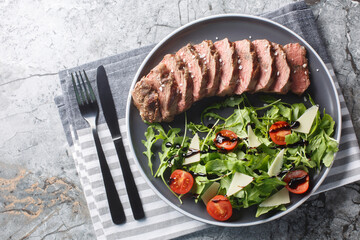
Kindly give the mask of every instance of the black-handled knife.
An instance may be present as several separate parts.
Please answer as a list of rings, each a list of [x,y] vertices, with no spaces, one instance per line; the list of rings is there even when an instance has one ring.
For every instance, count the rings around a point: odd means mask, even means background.
[[[134,218],[138,220],[145,217],[145,215],[140,197],[129,164],[125,151],[120,130],[115,106],[111,91],[106,73],[106,72],[103,66],[99,66],[97,69],[97,78],[96,78],[100,101],[103,110],[104,116],[110,131],[116,150],[119,160],[123,175],[124,180],[130,203]]]

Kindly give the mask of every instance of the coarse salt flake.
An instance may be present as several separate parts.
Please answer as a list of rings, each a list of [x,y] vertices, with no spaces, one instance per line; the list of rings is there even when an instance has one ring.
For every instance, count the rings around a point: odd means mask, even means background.
[[[243,68],[241,64],[239,67],[239,70],[243,70],[241,69]]]

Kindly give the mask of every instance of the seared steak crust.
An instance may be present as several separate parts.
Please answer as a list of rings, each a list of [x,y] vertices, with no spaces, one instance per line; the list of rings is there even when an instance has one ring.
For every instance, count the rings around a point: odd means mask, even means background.
[[[260,72],[259,79],[256,86],[255,87],[254,91],[256,92],[267,91],[270,87],[274,81],[275,74],[274,57],[271,42],[265,39],[261,39],[263,40],[257,40],[253,41],[253,42],[258,59],[260,66]]]
[[[160,109],[161,113],[162,121],[167,122],[172,121],[174,117],[177,112],[177,104],[181,97],[175,78],[174,74],[171,70],[167,68],[165,64],[160,63],[153,69],[150,72],[146,77],[150,81],[151,81],[157,91],[160,104]]]
[[[219,54],[219,60],[221,72],[221,78],[218,90],[216,95],[221,96],[229,95],[233,94],[235,86],[236,86],[238,77],[237,62],[235,50],[232,41],[231,43],[226,37],[225,39],[215,42],[214,45]]]
[[[216,50],[212,41],[210,40],[205,40],[201,43],[193,46],[198,53],[200,58],[206,67],[208,72],[208,80],[206,88],[206,96],[214,96],[216,93],[219,86],[220,80],[220,76],[221,70],[220,72],[219,54]]]
[[[170,71],[174,73],[174,76],[179,90],[179,94],[181,95],[180,99],[178,102],[177,113],[181,113],[185,111],[190,108],[192,103],[193,103],[193,83],[191,77],[190,79],[189,71],[187,67],[185,67],[185,63],[177,56],[173,54],[169,54],[165,55],[162,61]]]
[[[158,94],[153,82],[145,77],[143,77],[140,81],[136,83],[135,87],[132,92],[132,96],[135,106],[139,109],[140,115],[143,121],[154,122],[160,122],[162,119],[160,109],[160,103]]]
[[[235,50],[237,55],[237,59],[239,72],[239,76],[238,83],[235,89],[234,94],[241,94],[244,92],[253,91],[257,83],[259,75],[260,69],[254,46],[249,40],[245,39],[243,40],[234,42]]]
[[[291,77],[291,91],[296,94],[299,95],[303,94],[305,90],[309,87],[310,83],[309,75],[308,62],[306,55],[306,49],[298,43],[291,43],[284,46],[284,50],[286,54],[288,62],[290,66],[291,70],[290,79]]]
[[[203,64],[203,63],[195,49],[191,44],[187,44],[187,45],[179,50],[176,54],[178,56],[182,59],[189,71],[191,79],[192,79],[193,83],[193,100],[196,101],[200,100],[202,98],[206,95],[206,89],[208,77],[208,72],[205,64]]]
[[[282,94],[286,94],[290,89],[290,71],[291,71],[287,61],[285,52],[284,51],[282,46],[276,43],[272,43],[272,46],[274,50],[275,61],[276,71],[276,75],[275,80],[271,87],[269,88],[269,92],[277,93]]]

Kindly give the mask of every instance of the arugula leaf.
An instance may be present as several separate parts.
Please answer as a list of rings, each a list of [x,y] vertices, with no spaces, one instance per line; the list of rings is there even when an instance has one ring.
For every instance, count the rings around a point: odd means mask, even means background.
[[[153,171],[152,166],[153,166],[152,161],[153,152],[152,149],[153,145],[160,139],[164,139],[166,138],[166,134],[164,130],[161,125],[157,123],[152,123],[154,124],[150,124],[145,133],[146,142],[145,140],[142,140],[142,142],[146,148],[146,151],[143,152],[144,155],[147,156],[148,160],[148,165],[151,171],[152,176],[153,175]],[[156,135],[154,129],[156,129],[157,130],[159,134]]]
[[[291,105],[292,113],[292,118],[290,118],[294,121],[298,119],[306,110],[307,109],[303,103],[296,103]]]
[[[292,132],[292,133],[285,136],[285,140],[286,144],[293,144],[300,141],[301,139],[299,135],[295,132]]]
[[[323,117],[320,122],[319,127],[324,130],[327,135],[330,136],[333,134],[335,122],[330,115],[324,113]]]
[[[213,174],[222,175],[222,173],[228,170],[228,168],[225,163],[225,161],[218,159],[213,160],[209,161],[205,164],[206,168],[206,172],[209,173]]]
[[[289,122],[293,121],[294,119],[292,118],[292,114],[293,108],[286,107],[282,104],[278,104],[276,105],[279,109],[279,114],[286,118]]]
[[[228,98],[224,101],[220,103],[216,103],[204,109],[204,110],[201,114],[201,122],[204,123],[203,121],[205,116],[209,116],[207,115],[206,115],[209,110],[218,109],[219,109],[222,107],[234,107],[240,105],[244,100],[245,99],[241,96],[237,96],[235,97],[230,97]]]
[[[210,182],[207,177],[200,176],[196,176],[195,179],[195,184],[192,190],[192,194],[193,192],[195,197],[196,196],[195,201],[196,203],[200,199],[202,194],[206,189],[208,187],[211,185]],[[198,163],[189,169],[195,173],[202,173],[206,174],[206,168],[205,166]]]
[[[198,132],[209,132],[210,130],[211,129],[206,126],[201,124],[196,124],[192,122],[191,121],[188,125],[189,131],[190,129],[193,133],[194,134]]]

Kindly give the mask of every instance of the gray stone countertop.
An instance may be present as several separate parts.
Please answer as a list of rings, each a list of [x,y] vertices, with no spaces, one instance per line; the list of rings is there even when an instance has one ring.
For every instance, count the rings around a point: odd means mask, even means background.
[[[0,217],[1,239],[94,239],[95,237],[87,206],[73,161],[66,149],[65,137],[53,99],[60,91],[58,71],[159,41],[173,30],[193,20],[206,16],[223,13],[238,13],[257,14],[275,9],[293,0],[255,0],[231,1],[211,0],[201,1],[189,0],[167,1],[44,1],[10,1],[2,0],[0,4],[0,54]],[[239,228],[214,227],[204,231],[181,237],[183,239],[278,239],[360,239],[360,183],[355,183],[312,197],[298,209],[278,220],[258,226]],[[329,53],[351,114],[358,139],[360,135],[360,38],[360,5],[358,1],[343,0],[333,1],[308,0]]]

